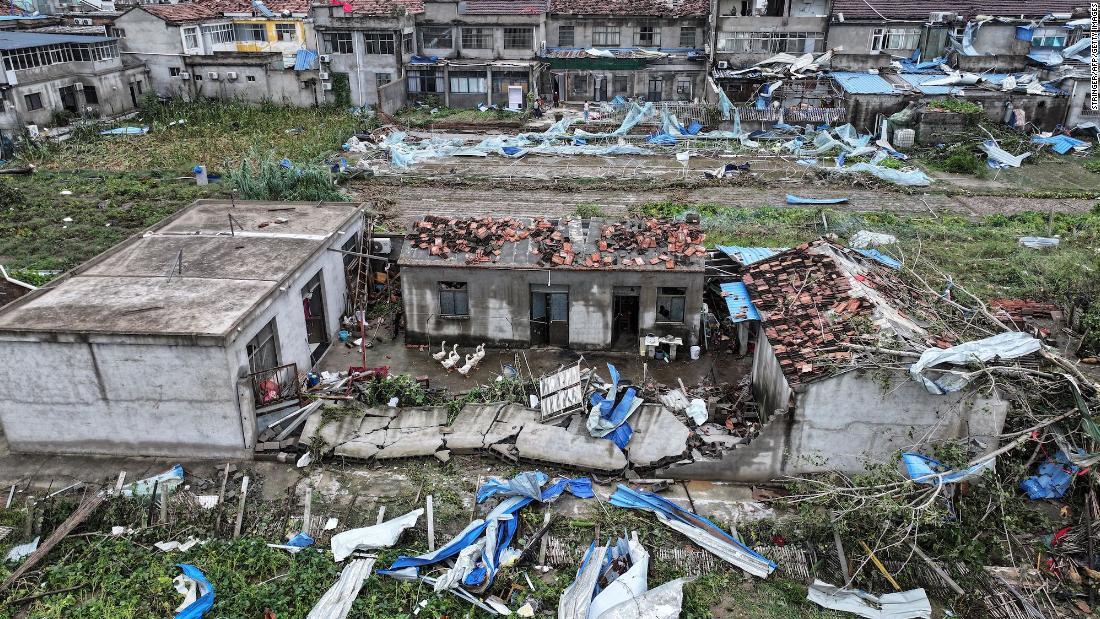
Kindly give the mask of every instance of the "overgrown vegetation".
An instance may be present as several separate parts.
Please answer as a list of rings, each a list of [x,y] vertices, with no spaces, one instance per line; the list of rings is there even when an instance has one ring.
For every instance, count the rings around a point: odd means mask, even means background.
[[[230,163],[226,162],[227,173],[225,177],[233,186],[239,198],[247,200],[320,201],[346,201],[346,196],[336,186],[328,167],[320,163],[295,163],[288,160],[278,161],[274,153],[261,154],[254,152],[235,167],[230,167]]]
[[[76,129],[70,139],[62,143],[34,142],[19,154],[21,158],[43,168],[58,170],[87,169],[122,171],[156,169],[187,173],[194,165],[202,164],[218,172],[215,167],[223,161],[235,166],[257,147],[271,150],[280,158],[286,157],[295,162],[314,161],[335,151],[359,127],[360,118],[341,107],[303,108],[270,103],[255,105],[233,102],[172,100],[167,102],[146,102],[137,118],[126,121],[127,126],[140,125],[149,126],[149,133],[141,135],[101,136],[102,125],[90,125]]]
[[[941,98],[930,101],[927,105],[927,109],[934,111],[942,111],[958,113],[970,115],[977,115],[984,114],[984,108],[978,104],[968,101],[956,99]]]
[[[989,169],[985,162],[968,146],[954,146],[934,155],[928,155],[922,158],[922,163],[929,168],[946,172],[962,174],[983,178],[989,176]]]
[[[443,107],[439,105],[426,104],[421,106],[401,108],[396,115],[397,121],[412,127],[425,127],[433,125],[458,125],[477,124],[513,126],[519,126],[527,120],[528,115],[524,112],[515,112],[504,109],[491,109],[485,110]]]

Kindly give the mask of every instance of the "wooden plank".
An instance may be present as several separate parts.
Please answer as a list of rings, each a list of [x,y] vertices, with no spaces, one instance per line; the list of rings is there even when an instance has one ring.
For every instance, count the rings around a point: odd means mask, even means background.
[[[244,513],[246,503],[246,499],[249,482],[249,476],[244,476],[242,480],[241,490],[238,511],[234,531],[234,539],[239,538],[242,529]]]

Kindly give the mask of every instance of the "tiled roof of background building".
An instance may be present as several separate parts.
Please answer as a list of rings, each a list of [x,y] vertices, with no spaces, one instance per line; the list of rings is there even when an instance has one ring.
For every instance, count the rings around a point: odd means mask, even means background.
[[[423,0],[354,0],[349,3],[352,9],[351,13],[357,15],[383,17],[390,17],[405,14],[417,14],[425,12]],[[331,4],[343,4],[335,1]]]
[[[459,13],[464,14],[509,14],[536,15],[546,12],[548,4],[546,0],[464,0],[460,5]]]
[[[709,10],[709,3],[705,0],[550,0],[550,13],[559,14],[584,15],[650,16],[671,18],[706,15]]]
[[[896,337],[923,346],[948,344],[931,336],[910,312],[926,307],[924,299],[886,267],[847,248],[825,240],[815,240],[750,265],[743,280],[760,315],[765,335],[772,346],[784,375],[791,385],[804,384],[830,375],[851,362],[852,352],[845,347],[845,343],[877,345],[881,336]]]
[[[164,4],[140,5],[142,9],[167,21],[175,23],[206,20],[220,17],[227,13],[242,13],[259,14],[248,0],[202,0],[198,2],[190,2],[175,4]],[[264,4],[269,10],[277,15],[284,13],[303,14],[308,13],[310,9],[310,0],[265,0]]]
[[[979,15],[1004,16],[1041,16],[1051,13],[1071,13],[1076,8],[1087,8],[1087,4],[1079,0],[1046,0],[1042,2],[1029,2],[1022,0],[995,0],[983,2],[961,2],[949,0],[937,0],[922,2],[906,0],[834,0],[832,11],[835,20],[837,13],[843,13],[845,19],[857,18],[862,19],[906,19],[927,20],[931,12],[952,12],[964,17]]]

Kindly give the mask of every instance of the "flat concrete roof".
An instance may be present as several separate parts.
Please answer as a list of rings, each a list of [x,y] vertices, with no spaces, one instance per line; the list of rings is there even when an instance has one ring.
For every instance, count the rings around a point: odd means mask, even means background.
[[[361,203],[303,203],[200,200],[150,229],[123,242],[58,279],[0,309],[0,332],[47,332],[225,337],[293,273],[326,248],[364,209]],[[230,235],[230,215],[235,229]]]

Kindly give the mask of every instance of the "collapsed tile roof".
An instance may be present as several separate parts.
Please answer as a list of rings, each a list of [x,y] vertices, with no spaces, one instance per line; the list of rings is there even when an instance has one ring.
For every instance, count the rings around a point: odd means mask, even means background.
[[[549,12],[555,14],[580,15],[648,16],[670,18],[701,16],[706,15],[709,10],[709,3],[705,0],[550,0]]]
[[[428,216],[414,224],[406,239],[399,262],[402,266],[436,266],[496,268],[643,270],[702,271],[706,250],[703,244],[706,236],[697,225],[652,218],[617,222],[589,219],[557,220],[542,218],[523,220],[515,218],[448,218]]]
[[[351,0],[346,3],[336,0],[331,0],[330,4],[335,5],[344,4],[351,7],[350,13],[354,15],[380,17],[392,17],[404,14],[419,14],[425,11],[423,0]],[[344,12],[349,12],[346,7]]]
[[[854,19],[911,19],[924,21],[928,20],[931,12],[952,12],[964,17],[971,17],[979,15],[1002,16],[1041,16],[1051,13],[1071,13],[1077,8],[1085,8],[1087,4],[1079,0],[1047,0],[1043,2],[1028,2],[1024,0],[990,0],[982,2],[959,2],[955,0],[937,0],[921,2],[913,2],[909,0],[876,0],[870,3],[863,0],[834,0],[831,13],[834,17],[842,12],[845,20]]]
[[[483,14],[504,14],[537,15],[546,12],[548,5],[547,0],[464,0],[460,3],[459,13],[472,15]]]
[[[854,355],[841,344],[854,343],[869,345],[883,344],[891,348],[905,346],[891,341],[898,339],[918,344],[920,348],[931,345],[949,345],[928,332],[918,317],[927,306],[921,295],[902,281],[888,268],[848,248],[820,238],[751,264],[743,279],[760,314],[765,334],[790,385],[805,384],[834,374],[838,366],[847,365]]]

